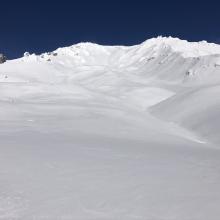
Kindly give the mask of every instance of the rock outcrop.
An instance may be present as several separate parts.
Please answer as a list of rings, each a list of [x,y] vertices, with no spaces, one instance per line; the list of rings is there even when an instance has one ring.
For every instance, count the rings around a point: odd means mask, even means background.
[[[4,63],[4,61],[5,63],[7,59],[5,55],[0,53],[0,64]]]

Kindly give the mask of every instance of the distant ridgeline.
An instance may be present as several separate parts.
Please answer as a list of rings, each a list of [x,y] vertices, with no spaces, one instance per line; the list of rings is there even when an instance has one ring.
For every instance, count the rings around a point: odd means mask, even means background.
[[[5,63],[7,59],[5,55],[0,53],[0,64],[4,63],[4,61]]]

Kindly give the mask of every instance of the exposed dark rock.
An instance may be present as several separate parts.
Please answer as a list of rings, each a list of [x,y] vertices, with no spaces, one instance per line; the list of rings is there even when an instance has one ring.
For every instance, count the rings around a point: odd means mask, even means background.
[[[5,63],[7,59],[5,55],[4,54],[0,54],[0,64],[4,63],[4,61]]]
[[[30,53],[29,52],[25,52],[24,55],[24,57],[29,57],[30,55]]]

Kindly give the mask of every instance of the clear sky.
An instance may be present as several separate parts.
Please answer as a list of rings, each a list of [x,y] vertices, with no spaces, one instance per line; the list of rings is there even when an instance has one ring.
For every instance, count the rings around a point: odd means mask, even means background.
[[[25,51],[39,53],[47,51],[51,51],[59,47],[72,45],[79,42],[86,41],[110,45],[130,45],[137,44],[149,38],[160,35],[177,37],[191,41],[207,40],[213,42],[220,43],[220,1],[214,1],[178,0],[174,1],[170,0],[159,0],[143,1],[135,0],[131,1],[119,0],[84,0],[70,1],[64,0],[56,1],[44,0],[14,1],[6,0],[0,2],[0,52],[4,53],[10,58],[14,58],[22,56]]]

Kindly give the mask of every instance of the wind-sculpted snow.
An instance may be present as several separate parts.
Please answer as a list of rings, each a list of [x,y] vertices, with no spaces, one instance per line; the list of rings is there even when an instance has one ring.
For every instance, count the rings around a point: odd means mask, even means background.
[[[218,147],[220,143],[220,137],[219,133],[220,129],[220,121],[219,117],[220,113],[220,85],[211,86],[203,86],[195,88],[185,89],[184,92],[179,93],[173,97],[152,108],[152,112],[161,117],[175,122],[193,131],[209,141],[215,142]]]
[[[220,140],[219,136],[220,94],[220,46],[204,42],[192,43],[174,38],[165,38],[159,37],[131,47],[119,46],[105,46],[89,43],[82,43],[39,55],[25,53],[24,57],[0,65],[0,219],[7,220],[54,220],[58,219],[77,220],[97,219],[104,220],[190,220],[218,220],[220,215],[220,194],[219,190],[220,180]]]

